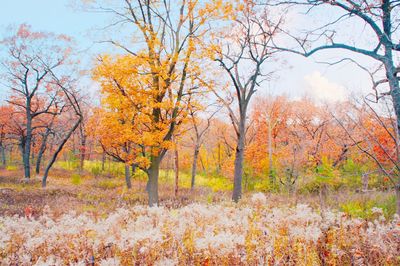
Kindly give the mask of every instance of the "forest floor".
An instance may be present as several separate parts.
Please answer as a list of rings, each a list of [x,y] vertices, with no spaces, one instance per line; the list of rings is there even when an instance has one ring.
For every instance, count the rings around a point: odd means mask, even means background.
[[[104,216],[118,208],[128,207],[147,204],[147,194],[145,190],[146,182],[132,179],[132,187],[129,191],[125,185],[123,178],[101,176],[95,177],[88,172],[78,173],[60,168],[52,170],[46,189],[41,188],[41,181],[39,177],[34,177],[28,182],[22,178],[23,174],[21,170],[0,170],[0,216],[25,215],[26,209],[31,209],[34,216],[40,216],[45,206],[49,206],[57,217],[72,210],[77,213],[88,213],[98,216]],[[393,192],[375,191],[361,193],[343,190],[345,191],[331,191],[323,203],[326,208],[347,212],[352,216],[365,218],[368,211],[373,207],[381,207],[388,216],[392,216],[394,211]],[[169,209],[182,207],[192,203],[200,203],[211,204],[229,200],[231,195],[230,191],[214,191],[208,187],[198,186],[193,191],[181,186],[177,196],[174,195],[174,185],[170,182],[160,182],[159,193],[160,205]],[[300,203],[309,205],[318,210],[321,206],[321,200],[318,194],[304,194],[266,193],[267,201],[272,207],[289,206],[294,206]],[[244,192],[243,200],[245,204],[254,192]],[[80,179],[74,179],[78,174]]]

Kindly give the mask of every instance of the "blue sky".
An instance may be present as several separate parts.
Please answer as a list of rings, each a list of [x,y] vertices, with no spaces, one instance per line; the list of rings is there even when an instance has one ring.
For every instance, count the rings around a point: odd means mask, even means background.
[[[43,30],[70,35],[82,41],[87,45],[91,45],[87,35],[91,29],[101,25],[105,17],[100,14],[88,13],[84,13],[73,8],[73,1],[67,0],[14,0],[12,1],[3,1],[0,11],[0,23],[2,28],[11,24],[16,24],[27,23],[33,26],[34,30]]]
[[[24,23],[31,25],[33,30],[38,31],[45,31],[68,35],[73,37],[77,44],[77,48],[81,51],[83,60],[85,67],[89,67],[92,62],[94,55],[105,49],[104,45],[98,44],[92,36],[94,32],[99,32],[99,29],[107,23],[108,18],[103,14],[83,12],[78,9],[72,0],[15,0],[11,1],[4,1],[1,6],[0,13],[0,34],[3,35],[7,34],[7,27],[11,25],[14,26]],[[4,88],[0,87],[0,101],[4,96]],[[95,89],[89,88],[93,91]]]
[[[356,92],[362,89],[368,92],[368,83],[367,76],[361,71],[352,65],[346,64],[330,67],[315,63],[316,60],[320,61],[329,59],[338,58],[338,53],[342,53],[343,51],[336,50],[318,54],[313,58],[304,58],[300,56],[292,55],[283,55],[287,63],[280,67],[278,74],[279,78],[269,83],[264,83],[262,88],[259,89],[260,94],[280,94],[284,93],[293,97],[299,97],[305,94],[324,100],[329,99],[341,99],[343,94],[345,94],[349,91]],[[7,0],[2,3],[0,11],[0,33],[4,34],[7,26],[25,23],[32,25],[33,29],[38,31],[43,30],[66,34],[74,37],[77,41],[79,49],[85,51],[86,61],[90,63],[93,55],[105,49],[105,45],[95,44],[93,34],[106,25],[109,19],[104,14],[83,12],[73,8],[73,0]],[[5,95],[0,92],[0,98]]]

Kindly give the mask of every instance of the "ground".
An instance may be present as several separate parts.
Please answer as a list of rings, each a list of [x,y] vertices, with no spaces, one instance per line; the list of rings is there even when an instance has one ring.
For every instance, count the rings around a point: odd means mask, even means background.
[[[0,170],[0,216],[21,215],[23,216],[27,207],[32,208],[35,216],[41,215],[43,208],[47,205],[58,215],[74,210],[78,213],[89,212],[98,215],[104,215],[120,207],[128,207],[138,205],[146,205],[147,197],[145,190],[146,183],[143,178],[136,179],[132,177],[132,189],[127,190],[122,177],[113,177],[109,175],[99,175],[95,177],[90,171],[69,170],[64,167],[59,167],[51,171],[46,189],[41,188],[41,181],[39,177],[34,177],[28,182],[24,181],[22,171],[17,169],[7,170]],[[367,218],[369,210],[373,207],[379,207],[384,209],[385,215],[389,218],[394,215],[395,209],[394,196],[392,192],[371,191],[367,193],[363,193],[341,190],[343,191],[331,191],[326,200],[325,207],[346,212],[350,215]],[[187,205],[194,202],[199,203],[214,203],[229,200],[231,195],[230,191],[216,187],[198,186],[192,192],[188,187],[189,175],[182,175],[178,196],[174,196],[174,185],[173,174],[160,176],[160,187],[159,191],[160,205],[169,208],[175,208]],[[286,205],[293,206],[299,203],[307,204],[317,209],[320,207],[321,201],[319,195],[314,193],[301,194],[295,193],[289,195],[284,193],[266,193],[267,200],[272,206],[277,207]],[[254,191],[244,192],[245,201]]]

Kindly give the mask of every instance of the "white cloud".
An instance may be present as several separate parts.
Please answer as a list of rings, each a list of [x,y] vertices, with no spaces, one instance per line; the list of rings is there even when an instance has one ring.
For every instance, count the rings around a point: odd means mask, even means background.
[[[306,83],[306,91],[308,95],[320,101],[327,102],[344,101],[347,99],[348,95],[347,91],[344,87],[340,85],[330,81],[325,77],[318,71],[314,71],[314,72],[310,74],[305,76],[304,79]]]

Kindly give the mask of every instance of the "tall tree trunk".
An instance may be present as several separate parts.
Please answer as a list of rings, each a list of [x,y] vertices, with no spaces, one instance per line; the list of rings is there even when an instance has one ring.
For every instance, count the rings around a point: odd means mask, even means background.
[[[36,167],[35,171],[37,175],[40,174],[40,167],[43,155],[45,151],[46,147],[46,145],[43,145],[43,142],[38,153],[38,156],[36,162]]]
[[[174,158],[175,182],[175,187],[174,194],[176,198],[178,196],[179,184],[179,153],[177,147],[176,147],[174,151]]]
[[[1,157],[1,162],[2,168],[6,168],[6,158],[5,147],[2,145],[0,145]]]
[[[396,72],[396,68],[393,61],[393,55],[391,47],[385,47],[386,51],[385,52],[385,56],[387,59],[385,62],[386,77],[388,81],[390,89],[390,93],[392,98],[393,106],[395,111],[397,127],[396,137],[397,145],[397,164],[400,164],[400,153],[399,155],[400,147],[400,93],[399,78],[397,77],[398,73]],[[395,186],[397,203],[397,208],[396,212],[400,215],[400,176],[398,176],[396,182]]]
[[[130,189],[132,188],[131,181],[130,170],[130,166],[129,164],[125,164],[125,179],[127,188]]]
[[[23,151],[23,155],[24,173],[25,179],[28,180],[30,179],[30,155],[31,151],[32,131],[32,120],[30,104],[30,100],[28,98],[26,105],[26,117],[27,121],[26,128],[26,136]]]
[[[69,139],[73,133],[78,127],[82,120],[82,116],[80,116],[78,120],[70,130],[64,138],[60,144],[51,158],[45,170],[45,172],[42,179],[42,187],[45,188],[47,184],[47,180],[48,176],[50,170],[57,158],[57,157],[62,150],[64,146]]]
[[[194,152],[192,165],[191,178],[191,190],[193,190],[195,185],[195,178],[197,170],[197,163],[199,152],[199,146],[196,142],[196,144]]]
[[[43,155],[46,149],[48,136],[50,135],[51,130],[48,128],[47,128],[42,140],[42,142],[39,150],[37,159],[36,164],[36,174],[39,174],[40,172],[40,167]]]
[[[152,157],[151,160],[150,166],[147,171],[148,176],[148,180],[147,184],[146,189],[148,193],[148,203],[150,207],[154,206],[158,206],[159,201],[158,194],[158,188],[159,170],[161,158],[159,157]]]
[[[81,139],[80,156],[80,171],[83,171],[84,166],[84,162],[86,153],[86,136],[85,134],[81,132]]]
[[[244,154],[245,140],[245,115],[242,115],[241,118],[240,124],[238,130],[238,135],[236,151],[235,155],[234,168],[234,184],[233,191],[232,200],[237,203],[240,199],[242,195],[242,187],[243,165]]]

